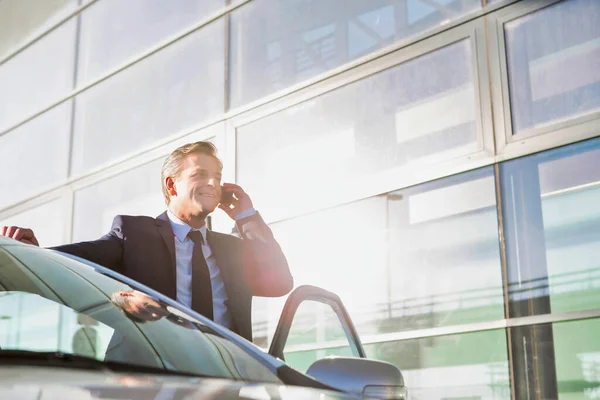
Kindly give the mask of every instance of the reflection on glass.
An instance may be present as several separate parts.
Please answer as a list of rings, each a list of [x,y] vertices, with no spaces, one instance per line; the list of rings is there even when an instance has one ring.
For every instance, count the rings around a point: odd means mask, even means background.
[[[160,175],[163,159],[159,159],[123,173],[119,175],[80,190],[75,193],[73,232],[73,238],[75,242],[83,240],[93,240],[108,232],[112,225],[113,218],[117,215],[140,215],[157,216],[164,210],[165,204],[161,189]]]
[[[507,247],[509,290],[512,317],[558,312],[585,310],[600,307],[600,206],[600,139],[592,140],[504,163],[500,165],[503,198],[505,235]]]
[[[600,342],[598,338],[600,334],[600,319],[572,322],[558,323],[553,325],[553,342],[556,361],[556,376],[558,384],[559,399],[571,399],[576,400],[595,399],[600,397]]]
[[[329,305],[313,301],[305,301],[300,304],[294,317],[284,351],[286,362],[295,368],[305,372],[314,361],[333,355],[356,356],[351,349],[343,327],[337,315]],[[302,351],[302,346],[307,344],[325,347],[338,345],[338,347],[325,348],[316,350]]]
[[[537,395],[541,398],[548,399],[559,399],[578,400],[597,399],[600,393],[600,342],[598,338],[600,331],[600,319],[595,319],[543,324],[521,327],[513,330],[513,344],[517,345],[513,349],[516,398],[525,398]]]
[[[219,19],[112,77],[77,96],[76,105],[73,151],[73,170],[76,175],[148,148],[162,139],[191,130],[210,119],[224,114],[224,20]]]
[[[129,365],[134,370],[139,366],[233,379],[279,382],[276,376],[236,344],[178,308],[169,305],[166,299],[152,296],[100,273],[88,265],[57,253],[27,245],[14,245],[0,248],[0,338],[0,352],[11,348],[34,351],[61,351]]]
[[[5,63],[0,66],[0,131],[8,128],[48,106],[60,99],[70,92],[73,87],[73,77],[76,23],[76,19],[71,19]]]
[[[66,222],[65,209],[62,199],[57,199],[36,207],[11,216],[7,218],[0,220],[0,226],[20,226],[32,228],[39,242],[41,247],[49,247],[64,244],[65,240],[65,226]]]
[[[178,0],[174,2],[159,0],[128,0],[124,2],[119,0],[102,0],[85,10],[81,16],[81,31],[78,66],[78,84],[86,83],[119,66],[130,59],[138,56],[152,48],[167,38],[184,31],[210,14],[225,6],[225,0]]]
[[[467,323],[504,318],[504,314],[494,175],[492,167],[479,170],[387,194],[390,250],[389,308],[381,308],[380,313],[388,317],[379,329],[386,331],[406,330]]]
[[[84,314],[79,313],[68,307],[40,296],[24,292],[0,291],[0,326],[4,325],[4,329],[0,328],[0,350],[58,351],[69,354],[75,354],[103,360],[114,329]]]
[[[349,193],[351,189],[375,179],[376,175],[400,167],[419,168],[423,165],[469,153],[477,149],[476,107],[471,62],[471,44],[467,39],[406,62],[393,68],[238,128],[237,133],[237,179],[262,207],[267,218],[280,218],[288,216],[290,212],[321,206],[324,198],[348,201],[341,193]],[[277,190],[265,182],[277,182]]]
[[[393,363],[401,369],[411,398],[420,399],[471,399],[494,400],[511,398],[506,335],[502,329],[491,331],[391,342],[372,344],[364,346],[368,357]]]
[[[503,294],[499,248],[494,176],[492,168],[485,168],[461,175],[390,193],[301,217],[273,224],[272,228],[287,257],[297,285],[308,284],[319,286],[338,294],[346,306],[358,330],[361,335],[421,329],[500,319],[504,317]],[[278,313],[263,313],[263,317],[271,318]],[[255,318],[255,324],[265,323]]]
[[[298,308],[294,318],[288,339],[286,343],[290,345],[310,343],[325,343],[329,341],[340,340],[346,340],[346,335],[344,329],[337,315],[329,305],[314,301],[304,301]]]
[[[43,32],[64,17],[77,8],[77,0],[55,0],[49,1],[27,0],[5,0],[0,2],[0,60],[27,43],[35,37]]]
[[[233,107],[239,106],[293,85],[392,44],[406,40],[418,34],[448,23],[457,18],[481,8],[481,0],[385,0],[376,2],[356,0],[342,0],[320,1],[299,0],[291,3],[266,0],[246,4],[232,14],[232,45],[231,98]]]
[[[0,208],[40,193],[65,180],[68,174],[69,136],[71,117],[71,102],[65,102],[12,131],[0,136],[0,186],[1,190],[0,203]],[[26,162],[22,161],[26,152]]]
[[[579,116],[600,109],[600,24],[600,3],[596,0],[570,0],[561,2],[505,24],[505,32],[507,51],[509,83],[513,129],[515,133],[547,124]]]

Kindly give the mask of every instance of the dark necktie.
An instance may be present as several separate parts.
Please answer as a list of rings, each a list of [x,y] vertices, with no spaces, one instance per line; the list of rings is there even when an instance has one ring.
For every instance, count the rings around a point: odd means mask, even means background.
[[[191,308],[195,311],[213,320],[213,304],[211,282],[209,269],[203,254],[202,249],[203,238],[200,231],[189,231],[188,236],[194,243],[192,259],[192,301]]]

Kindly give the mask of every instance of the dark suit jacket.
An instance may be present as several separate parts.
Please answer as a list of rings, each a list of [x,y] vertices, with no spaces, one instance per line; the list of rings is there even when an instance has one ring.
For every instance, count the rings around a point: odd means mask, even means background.
[[[242,235],[242,239],[230,235],[207,231],[207,240],[214,254],[222,275],[228,299],[227,305],[233,321],[233,331],[248,340],[252,340],[251,308],[252,296],[274,297],[283,295],[290,291],[293,284],[286,259],[269,228],[259,216],[255,216],[253,219],[254,229],[248,231],[245,227],[253,224],[238,222],[238,228]],[[54,247],[53,249],[78,256],[114,270],[162,293],[173,299],[176,299],[176,272],[174,234],[166,212],[155,218],[144,216],[116,216],[110,232],[97,240]]]

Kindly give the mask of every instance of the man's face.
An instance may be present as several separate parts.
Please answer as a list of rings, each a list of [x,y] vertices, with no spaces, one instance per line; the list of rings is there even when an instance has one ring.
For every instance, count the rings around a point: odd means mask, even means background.
[[[206,215],[212,212],[218,205],[220,201],[221,191],[221,184],[222,170],[219,161],[214,157],[203,154],[190,154],[183,161],[180,173],[174,184],[176,194],[171,197],[171,205],[175,207],[181,212],[188,215],[195,216]]]

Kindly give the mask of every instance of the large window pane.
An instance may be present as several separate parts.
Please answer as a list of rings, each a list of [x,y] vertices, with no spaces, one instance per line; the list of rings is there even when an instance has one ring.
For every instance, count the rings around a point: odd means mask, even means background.
[[[556,362],[556,375],[559,398],[573,400],[593,399],[600,397],[600,342],[598,338],[600,334],[600,319],[553,324],[553,343]]]
[[[509,285],[510,305],[510,315],[514,317],[548,313],[596,309],[600,306],[600,141],[596,139],[501,164],[501,175]]]
[[[512,349],[515,394],[517,399],[533,398],[534,394],[541,399],[579,400],[596,399],[600,392],[600,342],[598,338],[600,334],[600,319],[595,319],[566,322],[562,322],[551,324],[542,324],[513,328],[513,344],[518,343],[520,347]]]
[[[493,168],[484,169],[379,196],[313,214],[276,223],[271,226],[288,259],[296,285],[309,284],[319,286],[338,294],[343,300],[361,335],[414,330],[500,319],[504,318],[504,308]],[[277,313],[263,310],[255,318],[256,332],[264,332],[265,322],[259,318],[277,318]],[[272,307],[262,302],[261,307]]]
[[[64,203],[61,199],[57,199],[39,206],[1,220],[0,221],[0,226],[19,226],[29,228],[33,230],[39,242],[42,247],[49,247],[64,244],[66,239],[65,234],[67,221]]]
[[[420,169],[425,164],[477,151],[476,107],[470,42],[466,40],[445,47],[324,95],[238,128],[237,135],[237,179],[252,195],[266,217],[281,218],[292,212],[319,206],[325,198],[336,196],[374,178],[378,173],[398,167],[410,166]]]
[[[160,159],[80,190],[75,193],[75,201],[73,231],[73,241],[95,240],[110,230],[114,217],[121,214],[132,215],[145,215],[155,217],[164,211],[166,207],[162,194],[160,172],[164,160]]]
[[[213,12],[225,7],[225,0],[179,0],[175,1],[153,0],[100,0],[82,14],[81,34],[78,67],[78,80],[80,84],[90,81],[130,60],[170,37],[185,30]]]
[[[55,185],[67,178],[68,171],[69,137],[71,118],[71,102],[65,102],[14,130],[0,136],[0,193],[0,208],[28,197]]]
[[[510,22],[505,25],[513,131],[516,132],[575,117],[600,109],[600,18],[600,3],[596,0],[568,0]]]
[[[35,0],[2,0],[0,3],[0,60],[26,43],[59,21],[77,8],[77,0],[47,0],[43,1]]]
[[[450,22],[458,17],[481,8],[481,0],[379,0],[373,1],[351,0],[331,0],[319,1],[301,0],[290,2],[271,0],[250,2],[232,14],[232,50],[231,95],[232,106],[239,106],[317,75],[393,43],[405,40],[417,34]]]
[[[75,173],[80,173],[144,148],[161,139],[193,127],[212,117],[222,115],[224,108],[224,20],[219,20],[172,45],[78,96],[76,100],[76,116],[73,163]]]
[[[4,64],[0,65],[0,131],[7,128],[45,107],[69,93],[73,86],[74,53],[75,47],[75,19],[71,20],[55,30]]]
[[[471,399],[492,400],[511,399],[506,335],[503,330],[489,331],[374,344],[364,346],[368,357],[391,362],[401,369],[410,398],[415,399],[441,400],[454,399]]]

